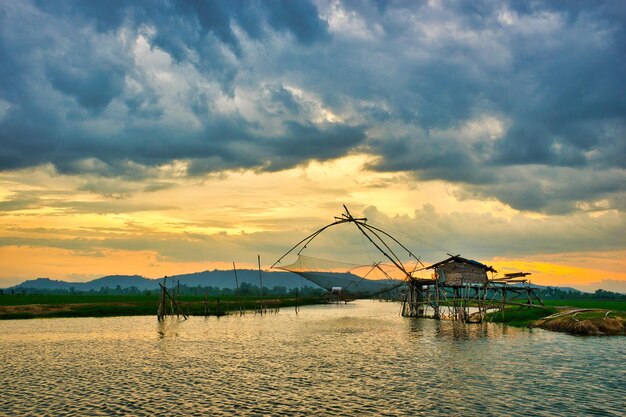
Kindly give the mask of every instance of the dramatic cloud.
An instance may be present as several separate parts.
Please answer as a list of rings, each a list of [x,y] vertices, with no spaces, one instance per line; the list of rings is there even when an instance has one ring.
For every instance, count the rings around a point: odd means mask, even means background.
[[[623,95],[626,8],[619,2],[447,2],[227,1],[146,0],[137,2],[24,1],[0,3],[0,169],[9,170],[52,162],[61,173],[89,172],[111,177],[136,175],[138,171],[180,160],[187,161],[188,175],[236,169],[282,170],[314,160],[327,160],[362,151],[379,158],[369,169],[413,172],[420,180],[441,179],[468,185],[468,191],[499,199],[518,209],[545,212],[564,212],[597,206],[599,200],[607,207],[623,210],[626,151],[626,102]],[[582,193],[575,178],[591,176],[602,178],[603,185],[592,184]],[[536,184],[545,180],[552,184],[553,194]]]

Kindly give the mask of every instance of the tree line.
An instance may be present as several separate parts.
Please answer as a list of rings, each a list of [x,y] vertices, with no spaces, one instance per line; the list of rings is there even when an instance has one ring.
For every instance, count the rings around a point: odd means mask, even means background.
[[[161,294],[159,289],[140,289],[136,286],[124,287],[118,285],[112,288],[107,286],[98,289],[82,290],[78,290],[73,287],[66,289],[18,288],[6,289],[0,289],[0,295],[33,295],[37,294],[54,295],[82,295],[144,295],[148,296]],[[233,296],[237,295],[244,296],[259,296],[261,293],[260,287],[243,281],[239,286],[239,290],[232,288],[222,288],[210,286],[187,286],[183,284],[177,285],[167,285],[168,288],[176,288],[177,294],[180,290],[180,295],[213,296]],[[300,296],[321,296],[326,291],[318,287],[305,286],[300,288],[288,288],[284,286],[275,286],[270,288],[263,286],[263,296],[294,296],[297,294]]]

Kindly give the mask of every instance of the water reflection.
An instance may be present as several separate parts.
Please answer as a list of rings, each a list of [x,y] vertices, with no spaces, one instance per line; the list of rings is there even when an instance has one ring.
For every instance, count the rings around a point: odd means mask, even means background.
[[[181,319],[172,317],[166,317],[161,321],[157,321],[157,332],[159,339],[170,338],[174,338],[178,336],[178,332],[180,328],[181,324]]]
[[[501,328],[496,328],[486,323],[464,323],[457,321],[435,321],[435,333],[437,337],[458,340],[482,339],[495,336],[494,331]]]
[[[342,307],[304,306],[298,316],[291,311],[274,315],[213,318],[191,317],[188,321],[170,320],[158,324],[155,317],[133,317],[0,322],[0,387],[17,387],[0,395],[0,415],[201,415],[406,415],[427,414],[586,415],[590,414],[621,415],[626,394],[623,380],[615,377],[626,373],[623,338],[578,338],[541,331],[529,331],[488,324],[481,325],[398,317],[398,305],[365,301]]]
[[[421,318],[405,318],[411,337],[421,337],[430,334],[442,340],[465,340],[480,339],[506,335],[508,332],[508,327],[483,323],[464,323],[456,321],[427,319]]]

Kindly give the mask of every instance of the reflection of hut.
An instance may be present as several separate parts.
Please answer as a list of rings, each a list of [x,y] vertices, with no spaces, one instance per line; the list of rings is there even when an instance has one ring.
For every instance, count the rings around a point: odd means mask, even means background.
[[[487,272],[497,273],[497,271],[491,267],[476,261],[463,258],[459,256],[452,256],[447,259],[432,265],[426,269],[434,269],[438,283],[445,286],[452,287],[461,286],[469,284],[486,284],[488,280]]]

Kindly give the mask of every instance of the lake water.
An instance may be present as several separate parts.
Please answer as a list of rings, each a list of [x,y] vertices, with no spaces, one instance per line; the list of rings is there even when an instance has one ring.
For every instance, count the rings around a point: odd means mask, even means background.
[[[0,322],[0,415],[140,415],[422,415],[624,415],[626,406],[626,337],[583,338],[539,330],[518,329],[494,324],[481,325],[399,317],[399,304],[359,301],[349,305],[304,307],[297,316],[291,308],[277,314],[261,316],[252,314],[218,318],[192,317],[187,321],[158,324],[155,317],[44,319]]]

